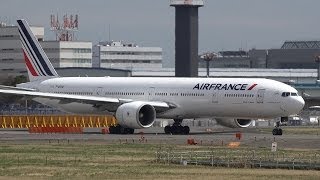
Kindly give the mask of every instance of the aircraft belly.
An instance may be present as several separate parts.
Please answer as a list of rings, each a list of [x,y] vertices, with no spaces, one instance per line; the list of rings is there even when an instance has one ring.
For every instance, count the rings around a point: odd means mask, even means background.
[[[212,111],[210,111],[210,116],[217,117],[237,117],[258,118],[265,118],[274,117],[274,113],[275,114],[281,115],[281,111],[277,104],[270,106],[271,105],[266,103],[260,104],[254,103],[246,104],[241,103],[243,104],[238,103],[240,104],[213,104],[211,107]]]
[[[190,118],[195,118],[208,117],[212,117],[217,114],[217,110],[218,110],[217,106],[213,106],[207,103],[193,102],[186,103],[186,102],[181,103],[181,101],[177,108],[171,109],[162,113],[157,114],[157,117],[162,118],[183,118],[181,119]],[[218,108],[222,110],[224,108]]]

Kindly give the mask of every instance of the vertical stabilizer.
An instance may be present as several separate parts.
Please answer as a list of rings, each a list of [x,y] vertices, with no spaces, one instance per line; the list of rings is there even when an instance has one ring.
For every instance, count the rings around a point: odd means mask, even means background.
[[[25,62],[27,68],[30,81],[34,81],[43,80],[51,78],[59,77],[57,73],[39,43],[37,39],[32,32],[28,24],[25,20],[21,19],[23,20],[17,20],[19,33],[21,42],[22,43],[23,51]]]

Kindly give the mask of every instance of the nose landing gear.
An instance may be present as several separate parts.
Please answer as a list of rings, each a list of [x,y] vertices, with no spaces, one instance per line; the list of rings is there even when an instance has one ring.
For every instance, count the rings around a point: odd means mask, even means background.
[[[273,135],[282,135],[283,133],[281,127],[282,126],[286,126],[288,121],[288,117],[281,117],[280,121],[276,122],[276,125],[272,132]]]
[[[164,128],[165,133],[168,134],[174,134],[179,135],[177,134],[181,135],[183,134],[184,135],[189,134],[190,130],[189,126],[182,126],[181,124],[183,119],[174,119],[174,124],[172,126],[168,125]]]

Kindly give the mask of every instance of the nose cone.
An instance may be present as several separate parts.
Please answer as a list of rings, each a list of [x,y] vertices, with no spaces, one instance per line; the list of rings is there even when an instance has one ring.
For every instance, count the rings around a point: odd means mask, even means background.
[[[300,112],[303,108],[305,104],[305,102],[303,98],[301,97],[296,97],[291,101],[292,103],[293,104],[289,105],[289,111],[293,113],[293,114],[297,114],[300,113]]]
[[[304,108],[305,102],[303,98],[302,97],[298,97],[297,101],[299,101],[297,103],[299,107],[300,105],[299,110],[300,108],[299,112],[300,111]]]
[[[305,104],[305,102],[303,98],[299,96],[295,96],[297,97],[288,97],[284,99],[286,99],[283,103],[282,109],[283,108],[287,114],[288,115],[292,115],[299,114],[303,108]]]

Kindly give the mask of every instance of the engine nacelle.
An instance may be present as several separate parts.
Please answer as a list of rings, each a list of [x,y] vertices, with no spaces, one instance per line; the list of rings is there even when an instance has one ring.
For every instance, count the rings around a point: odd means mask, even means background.
[[[156,112],[154,107],[144,102],[136,101],[137,102],[132,102],[123,104],[119,106],[116,112],[116,116],[118,124],[124,127],[136,129],[147,128],[152,126],[155,120],[156,116]]]
[[[231,128],[245,128],[249,126],[250,126],[250,125],[252,121],[251,119],[244,119],[228,118],[216,118],[217,123],[223,126]]]

